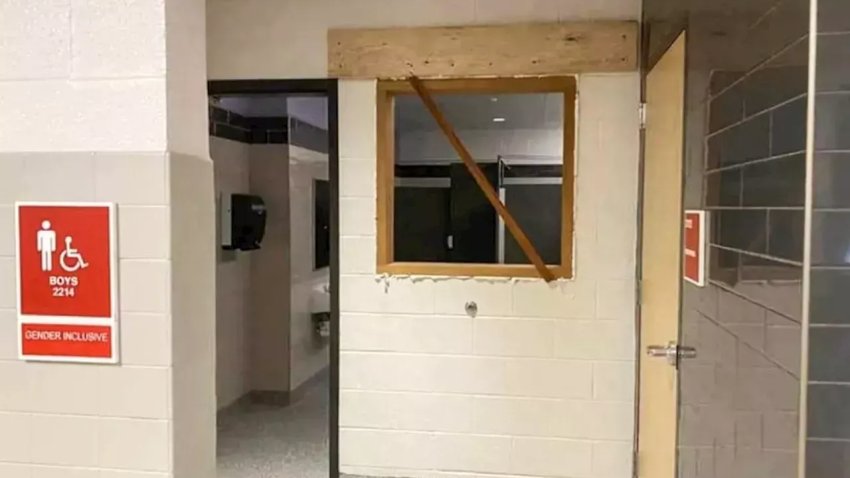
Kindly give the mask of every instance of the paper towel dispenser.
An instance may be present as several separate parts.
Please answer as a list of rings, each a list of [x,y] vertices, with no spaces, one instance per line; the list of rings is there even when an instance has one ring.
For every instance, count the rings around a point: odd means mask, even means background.
[[[267,216],[265,203],[261,197],[253,195],[241,194],[221,194],[221,224],[222,248],[226,250],[255,250],[260,248],[264,236]]]

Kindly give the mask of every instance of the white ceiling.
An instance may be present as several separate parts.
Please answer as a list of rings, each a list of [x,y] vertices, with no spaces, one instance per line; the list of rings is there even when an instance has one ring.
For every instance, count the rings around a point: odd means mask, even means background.
[[[479,129],[558,129],[563,127],[563,95],[559,93],[536,93],[532,94],[468,94],[436,95],[435,99],[443,113],[456,130]],[[398,134],[408,131],[431,131],[439,129],[434,120],[416,95],[403,95],[395,98],[395,114]],[[494,122],[493,118],[505,118],[504,122]]]
[[[328,109],[327,98],[323,96],[290,96],[287,100],[287,107],[288,115],[294,117],[312,125],[327,130],[328,128]]]

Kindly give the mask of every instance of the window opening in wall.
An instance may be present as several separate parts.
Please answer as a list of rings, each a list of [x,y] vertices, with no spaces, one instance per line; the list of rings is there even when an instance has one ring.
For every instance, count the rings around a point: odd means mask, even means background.
[[[412,274],[516,276],[537,277],[540,272],[488,198],[425,104],[409,81],[379,81],[378,86],[378,158],[379,162],[378,209],[378,268],[380,272]],[[576,91],[574,78],[531,78],[519,79],[432,80],[421,82],[441,113],[536,252],[554,277],[571,277],[572,268],[573,171]]]

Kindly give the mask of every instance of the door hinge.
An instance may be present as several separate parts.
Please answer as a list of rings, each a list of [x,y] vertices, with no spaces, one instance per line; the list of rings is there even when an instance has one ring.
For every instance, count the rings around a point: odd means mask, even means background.
[[[647,117],[647,104],[643,101],[639,106],[639,110],[638,114],[639,114],[640,129],[645,129],[646,125]]]

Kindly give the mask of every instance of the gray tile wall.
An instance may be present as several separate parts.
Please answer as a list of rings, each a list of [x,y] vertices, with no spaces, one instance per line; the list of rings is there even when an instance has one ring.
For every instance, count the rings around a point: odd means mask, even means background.
[[[791,478],[797,476],[802,288],[803,229],[805,172],[808,0],[758,0],[736,1],[700,0],[646,0],[644,4],[647,32],[644,42],[650,66],[685,26],[688,31],[684,207],[710,210],[709,284],[703,289],[684,283],[681,342],[698,348],[698,359],[685,361],[680,368],[679,471],[680,478]]]
[[[850,477],[850,3],[845,0],[819,0],[816,78],[814,183],[812,213],[810,332],[810,340],[807,427],[807,477],[812,478],[834,478]]]

